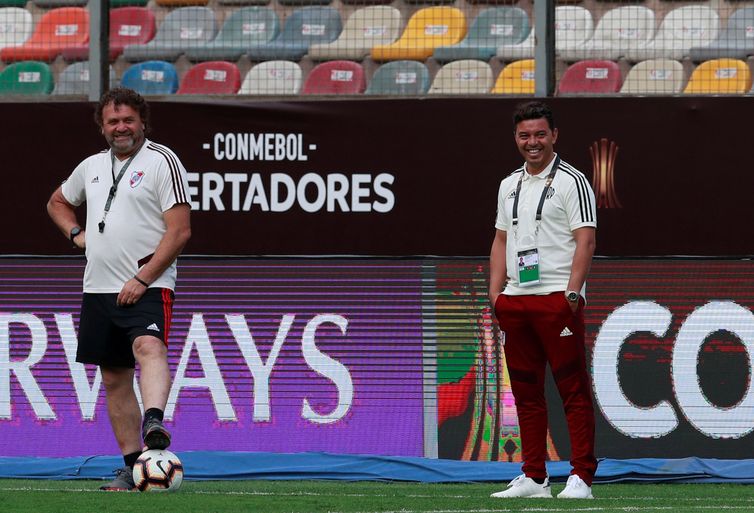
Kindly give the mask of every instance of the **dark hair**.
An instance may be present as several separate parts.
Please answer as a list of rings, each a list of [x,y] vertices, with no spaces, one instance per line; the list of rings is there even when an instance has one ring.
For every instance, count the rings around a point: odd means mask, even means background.
[[[539,101],[532,101],[517,105],[513,115],[514,131],[519,123],[524,120],[541,119],[543,118],[547,120],[550,130],[555,130],[555,125],[552,111],[548,105]]]
[[[144,98],[138,93],[131,89],[123,87],[118,87],[105,92],[100,99],[94,115],[95,121],[101,129],[103,125],[103,111],[106,105],[113,103],[115,106],[126,105],[132,108],[138,112],[147,132],[150,127],[150,109],[148,104]]]

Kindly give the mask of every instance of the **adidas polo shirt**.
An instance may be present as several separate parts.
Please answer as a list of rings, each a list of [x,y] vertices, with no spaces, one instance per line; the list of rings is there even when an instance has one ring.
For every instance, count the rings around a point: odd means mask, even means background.
[[[541,221],[535,244],[539,251],[540,271],[540,284],[520,288],[517,273],[517,254],[526,236],[534,237],[536,226],[536,212],[546,180],[556,159],[554,158],[539,175],[530,175],[525,170],[525,165],[502,180],[499,190],[497,215],[495,227],[506,232],[506,265],[508,282],[503,293],[507,295],[522,295],[545,294],[566,290],[576,246],[572,231],[582,227],[596,227],[595,197],[590,185],[583,174],[572,166],[561,160],[551,187],[553,192],[547,195],[543,207]],[[523,173],[523,177],[518,206],[518,235],[516,238],[512,224],[512,211],[517,185]]]
[[[104,232],[100,233],[98,229],[111,186],[126,161],[115,160],[115,169],[112,169],[111,150],[92,155],[78,165],[62,187],[62,192],[68,202],[75,206],[87,202],[86,239],[86,251],[87,263],[84,276],[84,293],[119,293],[125,282],[132,278],[154,253],[166,230],[163,213],[178,203],[190,203],[186,170],[176,155],[166,147],[147,140],[134,158],[121,180],[107,216]],[[174,261],[151,286],[175,290],[176,264]]]

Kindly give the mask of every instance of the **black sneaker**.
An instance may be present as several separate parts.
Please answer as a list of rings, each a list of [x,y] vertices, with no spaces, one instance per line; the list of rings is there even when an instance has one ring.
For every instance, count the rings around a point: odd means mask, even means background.
[[[129,467],[125,467],[115,471],[116,475],[114,480],[104,485],[100,486],[100,490],[107,491],[130,491],[135,490],[136,486],[133,477],[133,470]]]
[[[171,441],[171,436],[160,420],[155,419],[151,419],[144,425],[142,433],[144,442],[148,449],[167,449]]]

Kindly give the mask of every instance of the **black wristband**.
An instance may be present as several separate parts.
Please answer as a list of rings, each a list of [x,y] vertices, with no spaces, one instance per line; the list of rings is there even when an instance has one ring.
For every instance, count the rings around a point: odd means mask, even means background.
[[[149,286],[149,284],[144,281],[137,276],[136,275],[132,278],[135,280],[145,287],[146,288],[150,287]]]

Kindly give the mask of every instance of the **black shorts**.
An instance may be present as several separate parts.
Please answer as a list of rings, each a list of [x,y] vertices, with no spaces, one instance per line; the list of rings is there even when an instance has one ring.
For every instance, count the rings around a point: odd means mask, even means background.
[[[167,346],[174,295],[173,290],[161,288],[149,288],[136,304],[125,306],[116,306],[117,293],[85,293],[83,297],[80,320],[76,361],[82,363],[96,364],[101,366],[135,368],[135,362],[132,347],[134,341],[138,336],[148,335],[160,338]]]

